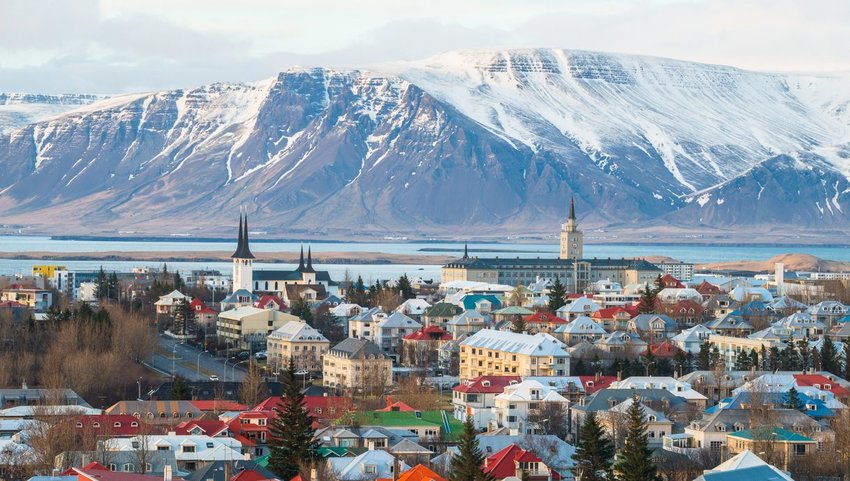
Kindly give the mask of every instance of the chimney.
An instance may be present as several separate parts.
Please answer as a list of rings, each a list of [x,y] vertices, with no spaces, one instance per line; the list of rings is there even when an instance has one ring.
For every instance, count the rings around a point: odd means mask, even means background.
[[[224,481],[230,481],[231,475],[231,465],[229,461],[225,461],[224,466]],[[165,481],[169,481],[171,480],[167,480]]]
[[[400,464],[398,460],[398,457],[394,457],[393,462],[393,473],[392,477],[393,481],[397,481],[399,477]]]
[[[622,371],[617,371],[617,381],[621,381],[622,379]]]
[[[172,481],[172,467],[169,463],[164,466],[164,472],[163,477],[164,475],[164,481]]]
[[[386,407],[388,407],[389,408],[392,404],[392,397],[391,395],[387,395],[386,400]]]

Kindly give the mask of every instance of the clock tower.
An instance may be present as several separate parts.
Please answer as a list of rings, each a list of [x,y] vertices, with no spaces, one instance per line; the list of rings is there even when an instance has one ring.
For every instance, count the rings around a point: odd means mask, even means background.
[[[567,221],[562,226],[560,238],[560,259],[570,259],[575,260],[583,258],[583,233],[577,229],[577,224],[575,214],[574,198],[571,196]]]

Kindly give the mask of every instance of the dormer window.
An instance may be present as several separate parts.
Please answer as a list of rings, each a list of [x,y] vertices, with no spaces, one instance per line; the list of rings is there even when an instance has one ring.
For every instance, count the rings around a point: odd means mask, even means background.
[[[122,427],[120,422],[115,422],[113,425],[113,427],[118,428]]]
[[[83,423],[81,422],[77,422],[76,425],[77,428],[81,428],[83,427]]]
[[[134,428],[135,428],[139,427],[139,423],[135,421],[131,423],[131,427]]]
[[[95,422],[91,425],[95,428],[100,428],[100,424],[99,422]]]

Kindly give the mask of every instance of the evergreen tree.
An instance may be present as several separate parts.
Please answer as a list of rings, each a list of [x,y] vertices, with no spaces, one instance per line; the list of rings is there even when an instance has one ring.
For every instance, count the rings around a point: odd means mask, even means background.
[[[759,355],[757,351],[753,349],[750,353],[750,367],[753,369],[759,369]]]
[[[184,289],[185,285],[185,284],[179,272],[175,272],[173,275],[173,279],[172,283],[173,285],[173,289],[180,290]]]
[[[571,469],[576,478],[585,481],[602,481],[608,479],[614,454],[614,448],[612,443],[597,420],[596,413],[591,410],[586,417],[579,431],[579,438],[573,458],[575,464]]]
[[[647,284],[645,284],[643,291],[641,295],[639,303],[637,307],[639,314],[648,314],[655,313],[656,309],[656,300],[657,292]]]
[[[780,369],[784,371],[792,371],[799,370],[800,360],[796,348],[796,343],[793,338],[793,336],[791,336],[784,349],[780,353]]]
[[[823,344],[820,352],[821,362],[821,370],[835,374],[839,372],[838,354],[835,345],[829,336],[825,336]]]
[[[566,287],[561,282],[559,276],[557,276],[549,290],[549,301],[548,305],[551,312],[556,312],[557,310],[565,305],[566,294]]]
[[[644,418],[645,413],[639,398],[635,395],[627,413],[627,432],[623,448],[618,453],[613,465],[614,477],[615,481],[660,481],[656,467],[650,459],[651,451],[648,446],[648,440],[646,432],[647,426]]]
[[[472,421],[472,416],[467,416],[464,427],[457,444],[458,452],[451,457],[451,464],[449,481],[492,481],[492,477],[486,474],[482,471],[482,467],[485,457],[479,447],[479,442],[476,436],[475,428]]]
[[[844,350],[844,379],[850,379],[850,342],[845,342],[843,352]]]
[[[674,357],[675,370],[682,375],[689,373],[687,355],[681,350],[677,350]]]
[[[367,292],[362,276],[358,276],[357,280],[354,284],[352,290],[348,295],[349,301],[353,303],[364,307],[367,303]]]
[[[181,376],[175,376],[172,384],[172,388],[170,394],[171,400],[191,400],[191,394],[188,386],[185,379]]]
[[[762,343],[760,354],[760,358],[761,360],[760,365],[760,369],[764,371],[770,370],[769,360],[768,355],[768,351],[765,345]]]
[[[108,287],[107,292],[107,299],[119,299],[119,284],[117,275],[114,271],[109,275],[107,283]]]
[[[783,407],[787,409],[793,409],[801,411],[805,408],[804,404],[800,398],[799,399],[799,394],[795,387],[791,387],[787,393],[785,399],[783,403]]]
[[[817,371],[822,371],[822,364],[821,351],[815,348],[810,349],[811,357],[811,368]]]
[[[288,368],[282,374],[283,378],[282,395],[280,403],[274,408],[275,416],[271,423],[269,444],[270,452],[268,468],[282,479],[288,480],[296,476],[302,463],[313,461],[317,458],[319,443],[313,440],[315,432],[312,426],[314,419],[312,415],[304,409],[304,396],[296,379],[294,359],[290,356]]]
[[[97,300],[106,299],[108,291],[108,279],[106,274],[101,265],[95,283],[95,290],[94,295]]]
[[[657,367],[655,356],[652,350],[652,345],[650,344],[647,348],[644,358],[645,374],[648,376],[655,376]]]
[[[527,324],[524,319],[521,315],[514,315],[512,321],[511,331],[515,333],[525,333],[528,328]]]
[[[746,352],[742,352],[736,356],[735,362],[734,369],[738,371],[745,371],[750,369],[750,357]]]
[[[398,280],[396,286],[400,296],[405,300],[409,299],[413,299],[415,296],[414,290],[408,277],[405,272]]]
[[[812,359],[811,356],[811,352],[808,339],[804,337],[797,343],[799,360],[799,369],[804,371],[810,368]]]
[[[712,347],[710,355],[710,367],[712,370],[717,369],[722,365],[722,360],[719,349],[716,345]]]
[[[293,315],[298,317],[308,323],[312,323],[313,319],[313,314],[305,298],[299,296],[293,303],[290,308],[290,313]]]
[[[189,302],[185,298],[178,303],[175,313],[174,322],[174,334],[186,335],[195,331],[195,313]]]
[[[698,354],[698,369],[703,371],[711,369],[711,346],[707,340],[700,345],[700,350]]]
[[[777,346],[772,346],[769,351],[768,364],[769,370],[774,372],[780,368],[781,364],[781,354]]]
[[[661,273],[659,274],[654,281],[654,288],[656,295],[662,290],[664,289],[664,286]]]

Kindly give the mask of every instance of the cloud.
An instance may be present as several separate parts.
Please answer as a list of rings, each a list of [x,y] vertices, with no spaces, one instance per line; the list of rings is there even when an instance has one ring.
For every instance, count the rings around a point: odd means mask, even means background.
[[[428,3],[375,0],[348,2],[329,0],[255,0],[236,4],[230,1],[116,0],[7,0],[0,21],[0,90],[108,93],[186,87],[217,81],[248,81],[268,77],[293,65],[345,67],[360,67],[398,60],[412,60],[455,49],[545,46],[662,56],[763,70],[850,70],[850,2],[839,0],[712,0],[573,0],[567,1],[545,0],[433,0]]]

